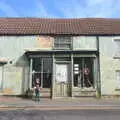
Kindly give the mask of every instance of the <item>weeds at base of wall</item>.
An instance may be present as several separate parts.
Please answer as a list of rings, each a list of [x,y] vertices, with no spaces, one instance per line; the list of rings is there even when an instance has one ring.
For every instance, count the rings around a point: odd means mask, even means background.
[[[97,89],[96,91],[96,99],[100,99],[101,98],[101,94]]]
[[[30,98],[31,100],[33,92],[29,89],[27,90],[26,91],[24,97],[26,98]]]

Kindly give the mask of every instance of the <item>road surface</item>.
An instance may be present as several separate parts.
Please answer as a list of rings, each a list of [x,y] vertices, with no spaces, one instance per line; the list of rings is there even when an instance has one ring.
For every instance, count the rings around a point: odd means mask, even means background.
[[[120,120],[120,110],[61,110],[51,111],[53,110],[49,111],[45,110],[46,111],[42,110],[44,111],[36,110],[14,110],[10,111],[0,111],[0,120]]]

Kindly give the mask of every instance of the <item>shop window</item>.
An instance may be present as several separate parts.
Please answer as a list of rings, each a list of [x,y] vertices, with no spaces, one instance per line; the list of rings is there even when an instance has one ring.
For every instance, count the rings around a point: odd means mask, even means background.
[[[94,87],[94,83],[93,70],[93,59],[91,58],[74,58],[74,85],[75,87],[86,88]]]
[[[44,88],[50,88],[51,87],[52,75],[52,58],[47,57],[45,58],[33,58],[32,73],[32,87],[36,85],[36,83],[39,83],[40,86]]]
[[[54,44],[54,49],[70,49],[71,47],[71,37],[67,37],[59,36],[60,37],[55,37]]]

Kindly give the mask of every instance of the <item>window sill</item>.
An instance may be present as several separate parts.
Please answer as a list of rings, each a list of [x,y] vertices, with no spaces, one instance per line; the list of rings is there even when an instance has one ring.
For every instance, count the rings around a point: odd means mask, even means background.
[[[120,91],[120,88],[116,88],[115,91]]]
[[[92,87],[88,88],[85,88],[75,87],[72,89],[78,90],[82,92],[95,92],[96,90],[96,89]]]
[[[53,48],[53,50],[71,50],[71,48]]]
[[[80,90],[82,91],[80,92],[87,92],[87,91],[91,92],[95,92],[96,90],[93,88],[84,88]]]

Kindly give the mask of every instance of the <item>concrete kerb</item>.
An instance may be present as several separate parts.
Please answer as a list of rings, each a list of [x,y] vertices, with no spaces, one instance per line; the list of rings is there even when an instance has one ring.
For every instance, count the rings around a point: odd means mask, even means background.
[[[17,107],[5,106],[0,106],[0,111],[4,111],[15,110],[115,110],[120,109],[120,106],[77,106],[63,107],[52,106],[48,107],[46,106],[41,106],[35,107],[37,106],[30,106],[32,107],[28,106],[19,107],[15,106]]]
[[[99,100],[91,98],[92,99],[85,98],[87,99],[82,98],[82,99],[77,98],[75,99],[76,98],[68,99],[70,98],[66,99],[53,99],[55,100],[47,99],[43,99],[39,102],[41,103],[34,103],[34,101],[30,100],[24,100],[16,99],[16,101],[13,101],[11,97],[11,103],[9,102],[8,104],[6,101],[0,104],[0,111],[5,110],[81,110],[83,109],[88,110],[95,109],[97,110],[102,109],[100,110],[105,109],[120,109],[120,99],[101,99]]]

